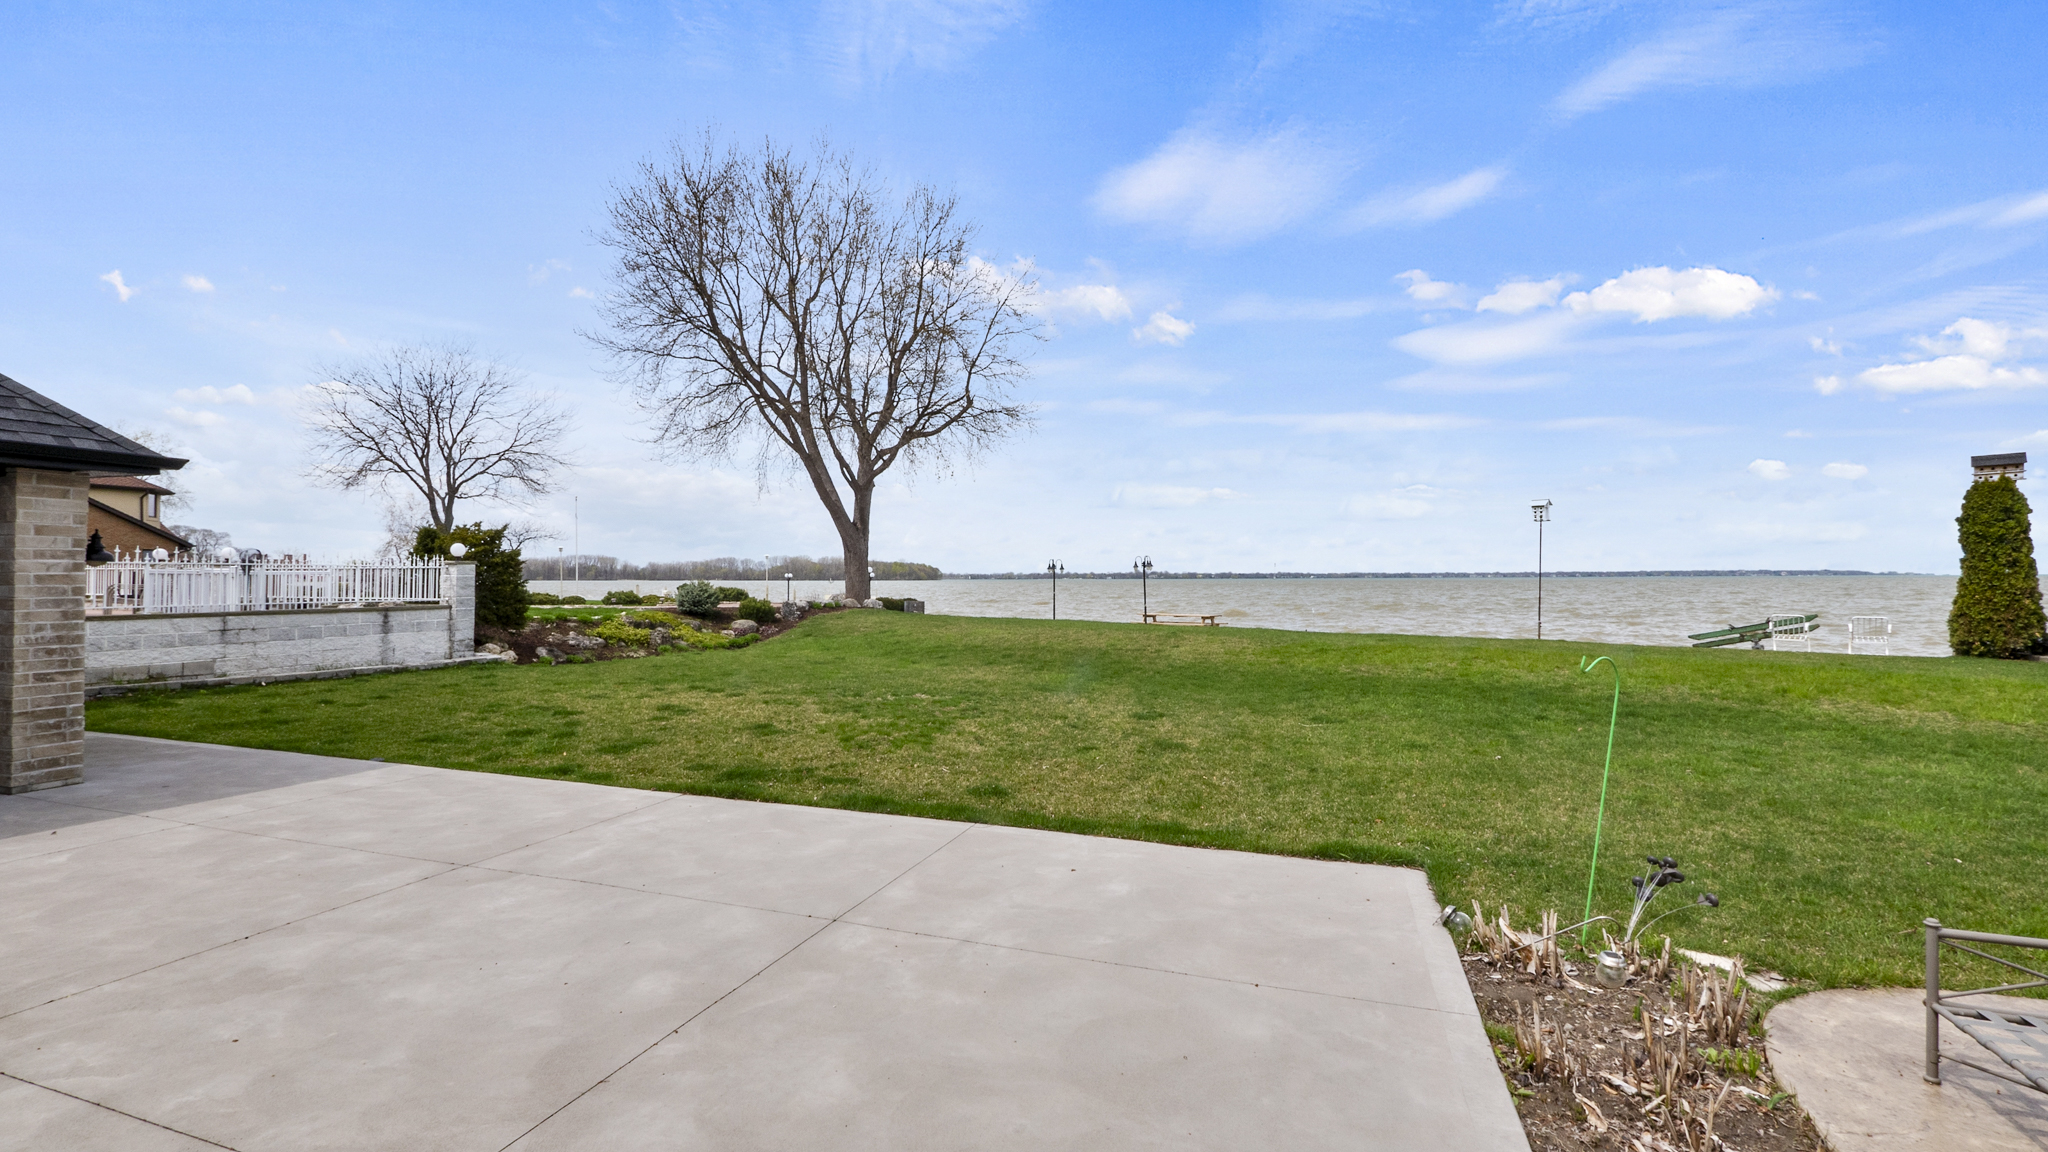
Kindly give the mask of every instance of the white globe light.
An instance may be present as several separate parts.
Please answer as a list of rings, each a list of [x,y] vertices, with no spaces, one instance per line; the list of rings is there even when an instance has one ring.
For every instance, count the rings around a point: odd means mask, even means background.
[[[152,551],[152,557],[158,561],[165,561],[169,559],[169,552],[160,547]]]
[[[466,555],[467,550],[467,546],[459,541],[450,546],[449,552],[452,557],[459,559]]]

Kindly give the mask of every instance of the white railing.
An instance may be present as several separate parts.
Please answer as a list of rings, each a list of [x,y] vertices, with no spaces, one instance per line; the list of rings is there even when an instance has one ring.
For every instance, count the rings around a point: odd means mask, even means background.
[[[166,560],[124,558],[89,567],[88,611],[101,614],[284,611],[399,603],[438,603],[444,600],[443,564],[440,560],[321,563],[286,557],[244,561],[211,560],[180,557]]]

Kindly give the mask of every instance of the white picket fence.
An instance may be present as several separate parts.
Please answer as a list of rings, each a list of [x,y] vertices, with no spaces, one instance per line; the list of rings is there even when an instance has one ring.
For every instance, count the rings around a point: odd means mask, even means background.
[[[157,560],[144,557],[89,566],[88,611],[104,614],[139,613],[193,613],[301,610],[394,603],[443,603],[444,569],[442,561],[316,563],[293,559],[234,561],[181,558]]]

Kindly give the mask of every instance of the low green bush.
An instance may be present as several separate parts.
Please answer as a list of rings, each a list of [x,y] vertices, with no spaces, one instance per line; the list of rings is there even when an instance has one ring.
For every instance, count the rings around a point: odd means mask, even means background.
[[[715,612],[721,600],[719,589],[702,580],[679,585],[675,594],[675,600],[678,610],[685,614],[695,616],[707,616]]]
[[[643,596],[631,590],[613,590],[603,595],[601,603],[609,605],[641,606],[659,603],[659,596]]]
[[[635,627],[618,618],[604,622],[589,633],[610,643],[625,646],[640,646],[646,644],[652,636],[649,629]]]
[[[527,598],[529,605],[558,605],[563,602],[558,595],[551,593],[529,591]]]
[[[739,618],[753,621],[759,624],[768,624],[778,619],[778,611],[775,605],[765,600],[753,598],[747,598],[742,600],[735,614]]]
[[[905,600],[901,598],[879,597],[878,600],[885,610],[900,612],[904,611]]]
[[[588,603],[586,599],[579,595],[568,595],[560,598],[559,603],[565,605],[582,605]]]

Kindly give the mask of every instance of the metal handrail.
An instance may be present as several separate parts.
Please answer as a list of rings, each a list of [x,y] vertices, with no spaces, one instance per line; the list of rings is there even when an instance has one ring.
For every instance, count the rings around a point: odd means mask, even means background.
[[[2048,1093],[2048,1084],[2007,1060],[2008,1066],[2023,1073],[2019,1077],[1955,1055],[1942,1056],[1939,1045],[1939,1025],[1942,1017],[1956,1012],[1943,1006],[1970,997],[2048,986],[2048,974],[2009,959],[1964,946],[1960,941],[2048,951],[2048,939],[1979,932],[1944,928],[1936,918],[1925,918],[1925,994],[1926,1020],[1924,1081],[1940,1085],[1940,1062],[1945,1059],[2028,1088]],[[1940,963],[1942,943],[2032,976],[2036,980],[1943,993],[1940,988]],[[1952,1018],[1953,1023],[2005,1060],[2005,1054],[1969,1029],[1976,1027]],[[2019,1022],[2038,1027],[2036,1020],[2016,1014],[2000,1014],[2008,1023]],[[1988,1009],[1966,1008],[1972,1018],[1989,1024]]]

